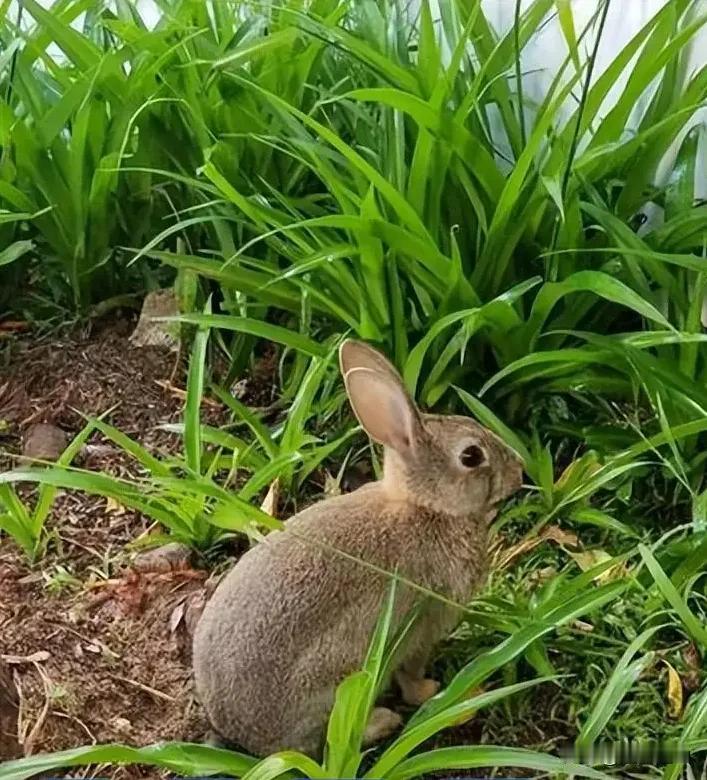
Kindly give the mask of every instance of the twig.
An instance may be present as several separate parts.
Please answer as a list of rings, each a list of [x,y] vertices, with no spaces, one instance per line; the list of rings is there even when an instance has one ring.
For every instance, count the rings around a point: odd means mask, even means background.
[[[131,685],[157,698],[170,702],[176,702],[175,698],[161,691],[135,680],[115,674],[111,674],[108,676]]]
[[[36,652],[25,656],[5,654],[0,654],[0,658],[6,663],[12,665],[17,665],[21,664],[42,662],[49,659],[50,655],[49,651],[38,651]]]
[[[49,711],[51,699],[51,680],[40,666],[35,662],[35,666],[42,680],[45,693],[45,700],[44,705],[36,721],[29,734],[22,744],[25,756],[30,756],[33,752],[34,743],[44,725]]]
[[[54,711],[54,709],[51,713],[52,715],[57,717],[62,718],[73,721],[79,725],[86,733],[91,740],[93,744],[97,744],[98,741],[96,737],[91,731],[86,724],[77,717],[68,714],[60,711]]]
[[[19,673],[15,670],[13,673],[13,681],[17,694],[18,707],[17,722],[17,741],[19,745],[23,744],[24,729],[23,726],[24,702],[24,696]]]

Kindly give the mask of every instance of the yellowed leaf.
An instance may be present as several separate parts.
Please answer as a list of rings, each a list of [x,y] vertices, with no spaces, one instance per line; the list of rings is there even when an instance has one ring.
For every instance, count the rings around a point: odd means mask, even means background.
[[[325,474],[325,479],[323,492],[326,497],[340,496],[342,492],[340,483],[338,479],[326,471]]]
[[[576,535],[557,526],[547,526],[538,536],[522,540],[509,548],[496,550],[493,554],[494,568],[502,569],[508,566],[517,558],[529,552],[545,541],[552,541],[563,548],[570,547],[580,547],[580,542]]]
[[[587,455],[577,460],[571,462],[557,479],[554,485],[555,490],[561,490],[570,480],[575,474],[575,472],[579,472],[587,477],[590,476],[600,468],[600,464],[596,460],[594,455],[592,460],[588,460]]]
[[[106,499],[105,510],[107,514],[118,516],[122,515],[126,512],[126,508],[112,497],[108,496]]]
[[[265,497],[261,505],[260,509],[273,517],[277,517],[280,491],[280,486],[279,479],[275,479],[271,484]]]
[[[505,550],[499,550],[493,564],[493,568],[502,569],[508,566],[513,560],[538,546],[543,539],[537,537],[532,539],[527,539],[516,544]]]
[[[582,571],[587,571],[609,560],[613,557],[603,549],[594,549],[569,554],[575,561]],[[626,572],[625,564],[618,563],[606,569],[594,577],[594,581],[599,584],[603,584],[620,578],[624,576]]]
[[[565,530],[557,526],[548,526],[543,531],[541,535],[543,538],[553,541],[562,547],[580,547],[580,542],[576,534]]]
[[[667,668],[668,672],[667,701],[667,708],[668,716],[673,719],[678,719],[682,715],[683,709],[683,688],[681,679],[678,673],[671,664],[664,660],[663,662]]]

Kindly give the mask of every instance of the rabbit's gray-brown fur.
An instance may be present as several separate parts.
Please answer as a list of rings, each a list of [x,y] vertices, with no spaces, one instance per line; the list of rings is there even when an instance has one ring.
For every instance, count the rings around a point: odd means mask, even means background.
[[[398,374],[379,353],[361,342],[345,341],[340,353],[342,371],[353,410],[370,436],[385,445],[384,478],[348,494],[317,503],[286,521],[286,530],[273,533],[243,556],[218,587],[199,621],[194,642],[194,666],[197,691],[216,732],[260,756],[288,748],[319,756],[335,691],[342,679],[361,666],[388,586],[387,578],[364,565],[334,552],[332,548],[404,577],[458,602],[465,602],[483,583],[487,574],[487,525],[499,502],[520,487],[521,470],[518,460],[495,436],[469,418],[420,414],[404,389]],[[404,648],[396,675],[405,701],[416,705],[436,692],[436,684],[422,675],[429,652],[454,626],[460,617],[455,609],[435,600],[426,605]],[[395,620],[398,624],[420,594],[406,586],[399,587],[395,607]],[[370,740],[383,735],[398,723],[394,713],[378,708]]]

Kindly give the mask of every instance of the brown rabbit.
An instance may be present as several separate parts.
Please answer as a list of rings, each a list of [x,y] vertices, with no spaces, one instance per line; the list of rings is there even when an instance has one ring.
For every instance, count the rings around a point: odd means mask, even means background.
[[[412,581],[462,604],[484,583],[487,573],[487,526],[499,503],[522,484],[519,460],[497,437],[466,417],[420,414],[397,373],[384,357],[364,343],[348,340],[340,348],[340,366],[353,410],[367,433],[384,447],[384,477],[349,494],[321,501],[287,520],[284,531],[274,532],[243,556],[220,584],[202,615],[193,640],[196,688],[214,729],[223,738],[261,756],[288,748],[319,757],[337,684],[361,666],[388,586],[388,579],[371,568],[332,551],[332,547]],[[424,677],[424,667],[433,646],[454,627],[461,614],[453,607],[432,599],[408,636],[395,676],[405,702],[416,706],[438,692],[438,683]],[[368,743],[388,735],[400,725],[401,718],[390,709],[376,707],[365,734]],[[397,626],[420,595],[412,587],[398,587],[394,619]]]

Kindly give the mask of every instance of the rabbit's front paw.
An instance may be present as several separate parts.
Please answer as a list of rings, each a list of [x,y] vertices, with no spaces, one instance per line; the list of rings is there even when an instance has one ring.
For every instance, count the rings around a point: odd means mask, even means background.
[[[398,680],[403,700],[407,704],[413,706],[419,706],[432,697],[439,691],[440,685],[438,681],[427,678],[415,679],[403,674],[398,674]]]

